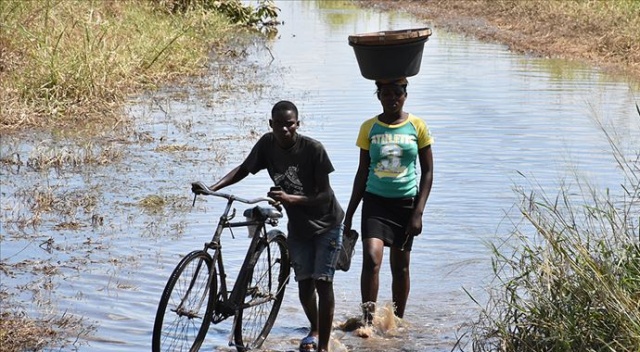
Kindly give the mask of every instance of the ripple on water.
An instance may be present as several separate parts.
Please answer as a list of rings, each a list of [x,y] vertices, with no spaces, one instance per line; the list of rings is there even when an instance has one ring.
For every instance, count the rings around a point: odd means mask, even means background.
[[[327,9],[327,2],[285,2],[279,3],[285,23],[276,42],[252,47],[248,61],[259,66],[253,79],[269,87],[254,91],[239,89],[227,95],[215,90],[217,77],[210,77],[206,90],[185,95],[168,91],[142,97],[131,108],[140,140],[122,145],[126,155],[119,163],[86,169],[43,172],[3,165],[2,190],[1,255],[3,264],[22,265],[32,270],[53,267],[59,269],[49,277],[19,273],[1,282],[2,289],[24,288],[19,298],[35,312],[63,312],[86,319],[86,328],[97,327],[90,336],[80,335],[79,351],[148,351],[157,303],[169,275],[182,256],[208,242],[222,205],[212,200],[199,201],[192,208],[189,185],[193,180],[215,181],[243,160],[258,137],[267,130],[270,107],[278,100],[289,99],[299,105],[302,122],[300,131],[324,142],[336,170],[330,177],[336,196],[344,207],[348,203],[359,153],[354,143],[360,123],[380,112],[373,83],[362,78],[346,36],[354,33],[425,26],[423,22],[399,14],[357,9]],[[483,301],[483,289],[491,275],[490,254],[485,241],[506,237],[512,224],[506,216],[517,216],[515,186],[541,185],[553,194],[558,190],[558,182],[577,174],[594,179],[601,186],[616,190],[621,182],[607,142],[592,116],[623,130],[615,136],[626,142],[639,140],[635,104],[639,92],[594,70],[565,63],[515,55],[501,45],[482,43],[435,29],[425,48],[421,73],[410,79],[406,109],[426,120],[434,135],[434,184],[424,217],[425,231],[416,241],[412,255],[412,289],[404,321],[389,325],[367,340],[337,329],[333,336],[333,351],[449,351],[456,343],[461,325],[473,319],[477,308],[464,290]],[[295,350],[307,324],[292,280],[266,348],[277,351]],[[335,274],[336,323],[359,316],[361,250],[358,246],[351,271]],[[55,203],[52,211],[41,213],[42,225],[20,226],[34,217],[29,207],[32,198],[17,195],[38,188],[41,194],[61,198],[73,189],[93,195],[97,205],[65,214],[58,210],[67,203]],[[235,239],[224,236],[225,263],[233,273],[240,267],[249,239],[239,230]],[[29,138],[2,136],[2,156],[18,153],[26,160],[39,145]],[[264,171],[227,190],[246,197],[265,193],[270,181]],[[211,327],[204,348],[228,351],[230,321]],[[390,272],[385,257],[380,280],[379,302],[390,302]],[[154,195],[168,202],[156,212],[140,206],[141,199]],[[78,229],[55,227],[62,222],[78,221]],[[104,218],[101,227],[90,226],[93,214]],[[355,228],[360,220],[359,210],[354,217]],[[52,246],[39,246],[52,238]]]

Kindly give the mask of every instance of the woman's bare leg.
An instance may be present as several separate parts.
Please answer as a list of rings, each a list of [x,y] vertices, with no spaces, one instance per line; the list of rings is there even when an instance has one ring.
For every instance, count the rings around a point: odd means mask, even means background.
[[[397,248],[391,248],[390,254],[390,258],[392,277],[392,297],[396,316],[403,318],[410,289],[410,272],[409,268],[410,260],[410,251],[403,251]]]
[[[382,262],[384,245],[382,240],[373,238],[363,240],[363,262],[361,276],[361,293],[362,303],[373,302],[374,304],[377,300],[379,286],[379,274]],[[365,317],[367,323],[371,323],[369,317]]]

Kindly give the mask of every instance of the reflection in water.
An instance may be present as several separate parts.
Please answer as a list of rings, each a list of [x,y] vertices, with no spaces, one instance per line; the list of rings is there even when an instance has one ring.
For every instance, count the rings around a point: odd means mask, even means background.
[[[282,26],[278,28],[279,39],[266,43],[255,41],[241,62],[214,62],[211,75],[188,89],[171,88],[160,94],[140,97],[130,109],[138,122],[135,141],[98,141],[121,152],[120,161],[79,170],[71,168],[38,170],[2,162],[2,211],[0,255],[4,263],[28,263],[36,258],[59,268],[50,281],[32,281],[31,275],[2,276],[0,288],[13,291],[17,286],[45,286],[42,298],[58,311],[84,317],[97,327],[95,336],[81,341],[79,351],[148,351],[156,306],[169,274],[182,255],[200,247],[208,240],[222,204],[207,199],[191,207],[189,184],[196,179],[212,183],[240,162],[260,135],[267,131],[269,111],[274,102],[283,99],[293,100],[301,110],[301,132],[323,141],[336,168],[330,179],[340,203],[347,204],[357,160],[355,136],[362,121],[380,112],[374,84],[360,76],[355,57],[346,40],[350,34],[430,25],[398,13],[383,13],[353,8],[349,2],[325,1],[280,1]],[[490,275],[490,252],[483,243],[508,232],[515,197],[510,187],[521,183],[520,173],[531,177],[552,192],[560,179],[575,172],[591,179],[595,184],[616,189],[620,181],[606,140],[593,121],[594,116],[621,131],[619,138],[632,142],[639,136],[634,105],[639,93],[627,84],[590,69],[563,62],[512,55],[503,45],[482,43],[436,30],[425,46],[421,73],[409,79],[407,110],[425,119],[434,135],[435,183],[424,218],[425,231],[415,242],[412,257],[412,288],[405,318],[391,336],[358,337],[351,332],[335,330],[336,346],[351,351],[449,351],[463,332],[456,330],[475,316],[477,308],[464,290],[481,300]],[[297,301],[296,285],[292,283],[266,347],[276,350],[292,350],[306,333],[306,319]],[[361,249],[357,248],[351,271],[336,273],[336,325],[360,316],[359,275]],[[26,160],[37,144],[23,143],[28,137],[2,137],[2,160]],[[270,182],[266,174],[256,174],[228,190],[246,197],[265,194]],[[225,261],[239,266],[248,242],[244,235],[226,238]],[[219,350],[226,348],[230,322],[211,327],[205,346]],[[380,303],[390,302],[390,275],[386,265],[381,274]],[[166,203],[157,210],[140,205],[155,197]],[[31,290],[18,295],[23,302],[32,302]],[[234,64],[248,69],[232,75]],[[238,88],[231,91],[218,89],[225,84]]]

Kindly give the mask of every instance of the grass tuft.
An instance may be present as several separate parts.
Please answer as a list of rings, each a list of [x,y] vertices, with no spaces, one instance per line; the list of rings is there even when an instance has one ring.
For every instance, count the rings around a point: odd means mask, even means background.
[[[86,325],[83,319],[64,314],[60,317],[48,317],[37,320],[32,319],[22,312],[18,312],[3,310],[0,314],[0,339],[3,352],[41,351],[54,345],[59,345],[63,347],[68,347],[69,342],[61,341],[59,331],[67,331],[72,332],[71,335],[78,337],[88,335],[95,327]]]
[[[638,351],[640,347],[640,225],[638,215],[640,208],[640,167],[637,162],[640,152],[631,157],[625,154],[612,136],[601,125],[624,177],[619,197],[609,190],[600,191],[579,179],[562,185],[557,193],[549,194],[529,179],[529,186],[515,189],[521,200],[519,208],[521,215],[510,237],[503,241],[492,244],[494,284],[491,288],[489,302],[472,328],[473,351]]]

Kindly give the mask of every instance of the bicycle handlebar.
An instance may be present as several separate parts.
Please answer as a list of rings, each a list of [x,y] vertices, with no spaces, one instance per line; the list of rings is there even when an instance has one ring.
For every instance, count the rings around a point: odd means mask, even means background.
[[[278,211],[282,211],[282,204],[269,197],[262,197],[251,199],[247,199],[238,197],[234,195],[220,192],[212,191],[210,188],[200,181],[191,183],[191,188],[192,192],[196,195],[210,195],[224,198],[229,200],[236,201],[247,204],[255,204],[261,202],[268,202],[271,206],[275,207]],[[195,203],[195,197],[194,200]]]

